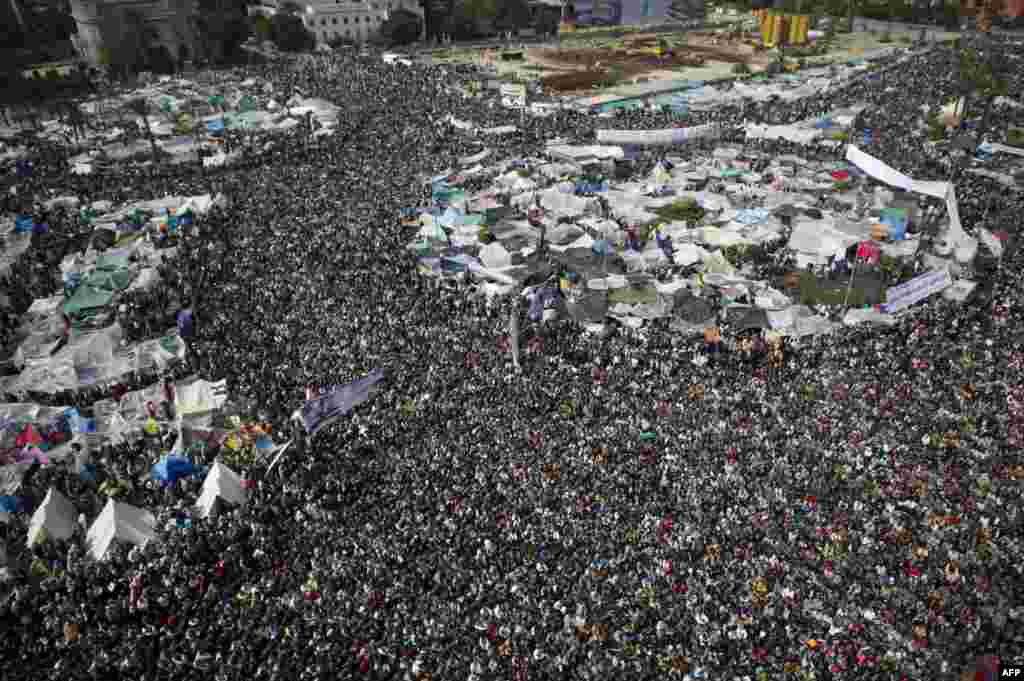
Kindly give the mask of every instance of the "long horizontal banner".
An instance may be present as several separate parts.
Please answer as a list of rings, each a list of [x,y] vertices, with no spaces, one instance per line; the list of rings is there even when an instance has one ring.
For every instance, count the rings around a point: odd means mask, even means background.
[[[684,144],[692,140],[716,137],[719,133],[718,125],[708,124],[707,125],[644,131],[632,130],[597,130],[597,142],[603,144],[617,145],[658,146]]]
[[[886,295],[886,302],[882,307],[882,311],[889,314],[902,310],[924,299],[949,287],[953,283],[949,271],[944,269],[937,271],[931,271],[914,278],[904,284],[887,290]]]

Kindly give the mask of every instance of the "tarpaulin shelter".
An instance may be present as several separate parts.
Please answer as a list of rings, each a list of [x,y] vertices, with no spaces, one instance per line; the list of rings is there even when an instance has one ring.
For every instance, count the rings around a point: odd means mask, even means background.
[[[30,521],[28,532],[28,545],[32,546],[39,542],[47,539],[64,540],[69,538],[74,534],[78,513],[71,501],[52,487],[48,492],[42,504],[37,508]]]
[[[238,506],[244,505],[248,499],[248,492],[243,486],[241,477],[221,462],[215,461],[205,479],[202,490],[196,503],[199,517],[206,518],[216,514],[219,499]]]
[[[89,283],[83,283],[76,290],[73,296],[65,302],[63,309],[64,313],[70,316],[78,315],[91,310],[95,310],[108,306],[113,298],[113,291],[100,288]]]
[[[167,485],[172,485],[182,478],[191,476],[196,473],[196,467],[188,458],[178,456],[169,455],[164,457],[156,464],[151,468],[151,476],[156,480]]]
[[[116,541],[128,542],[137,546],[143,546],[155,538],[156,519],[150,512],[134,506],[109,499],[102,512],[89,529],[87,536],[87,545],[90,555],[97,560],[102,560],[107,554],[112,544]]]

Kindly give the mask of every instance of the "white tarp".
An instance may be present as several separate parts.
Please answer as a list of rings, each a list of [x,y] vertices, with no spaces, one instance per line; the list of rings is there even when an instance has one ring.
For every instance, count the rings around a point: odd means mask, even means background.
[[[201,379],[189,384],[176,386],[175,410],[178,415],[185,416],[206,413],[220,408],[227,400],[227,389],[226,380],[215,382],[209,382]]]
[[[101,513],[88,530],[86,541],[89,553],[95,560],[102,560],[115,540],[127,542],[139,546],[143,546],[155,538],[155,517],[146,510],[110,499]]]
[[[782,139],[799,144],[809,144],[822,136],[824,131],[819,129],[798,127],[793,125],[777,125],[767,126],[749,123],[746,127],[746,135],[748,139]]]
[[[203,162],[203,167],[219,167],[224,165],[228,159],[228,155],[220,151],[219,153],[204,157]]]
[[[243,486],[241,477],[219,461],[215,461],[209,471],[204,482],[200,495],[196,502],[199,517],[206,518],[210,516],[215,506],[217,499],[222,499],[232,504],[240,506],[245,504],[248,499],[248,492]]]
[[[654,146],[684,144],[691,140],[715,137],[718,133],[718,126],[711,124],[706,125],[658,130],[606,130],[600,129],[596,131],[597,141],[604,144],[646,146]]]
[[[482,247],[479,254],[479,259],[485,267],[495,269],[500,269],[511,265],[510,253],[497,241],[493,242]]]
[[[43,502],[37,509],[30,520],[28,532],[28,545],[32,546],[41,541],[49,539],[62,540],[70,538],[76,529],[78,512],[72,503],[63,495],[51,487]]]
[[[20,488],[25,474],[32,464],[28,462],[0,466],[0,495],[5,496],[12,496],[16,495]]]

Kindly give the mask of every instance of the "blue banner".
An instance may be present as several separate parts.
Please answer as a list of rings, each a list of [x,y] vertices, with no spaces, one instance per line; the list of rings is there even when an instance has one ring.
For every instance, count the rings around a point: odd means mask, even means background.
[[[178,335],[182,338],[191,338],[194,334],[194,317],[191,309],[180,310],[177,316],[177,323]]]
[[[576,182],[574,189],[575,195],[600,193],[608,191],[609,187],[608,181],[604,181],[600,183]]]
[[[23,233],[32,232],[35,227],[35,222],[33,216],[24,215],[20,215],[16,217],[15,226],[15,233]]]
[[[384,378],[383,370],[375,369],[366,376],[346,385],[341,386],[329,393],[308,401],[303,406],[301,410],[301,419],[307,433],[311,436],[330,423],[338,419],[369,398],[372,394],[373,387]]]

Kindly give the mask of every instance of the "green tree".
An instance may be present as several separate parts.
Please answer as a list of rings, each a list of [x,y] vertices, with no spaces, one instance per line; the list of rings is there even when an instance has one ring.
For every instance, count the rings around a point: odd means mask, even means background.
[[[421,30],[421,20],[419,16],[408,10],[400,9],[391,13],[387,20],[381,25],[380,34],[393,45],[406,45],[415,42],[419,37]]]
[[[158,162],[159,158],[159,153],[149,120],[151,109],[149,101],[142,97],[138,97],[129,101],[126,106],[128,110],[139,117],[144,131],[151,146],[154,164]]]
[[[271,20],[262,15],[256,15],[253,20],[252,32],[261,43],[265,41],[271,40],[272,33],[273,29]]]
[[[200,44],[207,59],[218,61],[232,58],[237,54],[242,44],[250,36],[250,25],[245,0],[198,0],[195,4],[195,9],[192,20]]]
[[[284,51],[299,51],[311,49],[315,46],[315,38],[312,33],[307,30],[301,18],[295,15],[278,13],[272,18],[272,38],[277,47]]]
[[[496,13],[494,17],[494,24],[495,28],[507,31],[531,27],[533,18],[529,5],[526,0],[505,0],[496,9]]]
[[[993,49],[989,44],[986,49],[961,48],[959,55],[960,79],[962,83],[965,97],[975,95],[983,99],[985,103],[981,121],[976,129],[976,137],[979,143],[987,130],[994,101],[997,97],[1006,96],[1009,91],[1009,76],[1012,66],[1002,51]],[[967,105],[965,100],[964,120],[967,115]]]
[[[125,78],[142,70],[144,63],[143,39],[145,35],[143,18],[137,11],[110,8],[102,12],[100,23],[100,31],[103,38],[103,53],[100,61],[108,66],[113,78]]]

